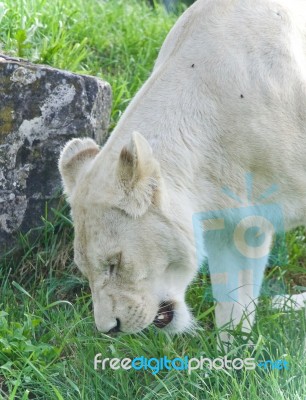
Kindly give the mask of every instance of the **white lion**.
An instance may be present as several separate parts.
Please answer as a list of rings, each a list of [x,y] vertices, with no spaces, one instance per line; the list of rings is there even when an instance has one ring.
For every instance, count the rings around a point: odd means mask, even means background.
[[[242,318],[244,329],[249,329],[253,322],[255,308],[274,231],[293,228],[306,222],[306,0],[199,0],[180,17],[163,44],[151,75],[128,107],[108,141],[102,149],[91,139],[75,139],[67,143],[60,156],[59,166],[68,200],[71,206],[75,230],[75,262],[88,279],[92,292],[95,322],[101,332],[138,332],[152,323],[170,332],[181,332],[192,326],[192,316],[184,300],[185,292],[205,254],[208,258],[214,297],[216,301],[216,321],[219,328],[225,325],[236,326]],[[203,222],[200,232],[194,224]]]

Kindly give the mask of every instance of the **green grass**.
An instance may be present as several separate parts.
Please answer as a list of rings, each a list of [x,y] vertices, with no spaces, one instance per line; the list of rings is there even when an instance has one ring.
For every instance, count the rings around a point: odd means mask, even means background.
[[[269,298],[263,298],[252,335],[253,347],[248,347],[238,331],[234,333],[235,344],[228,357],[253,357],[257,360],[286,358],[291,368],[287,371],[264,371],[258,368],[253,371],[195,371],[190,375],[185,371],[162,371],[154,376],[150,371],[94,370],[93,361],[95,353],[102,353],[104,357],[133,358],[142,355],[148,357],[201,357],[217,358],[221,353],[216,346],[216,329],[213,324],[213,305],[202,298],[207,278],[200,275],[188,291],[188,300],[200,325],[196,334],[170,337],[151,328],[139,334],[112,338],[97,332],[94,327],[91,298],[87,283],[76,270],[72,262],[72,226],[64,200],[53,216],[45,215],[41,228],[37,229],[35,239],[29,235],[20,235],[20,249],[5,256],[0,265],[0,399],[100,399],[198,399],[233,400],[248,399],[299,400],[306,399],[304,339],[306,331],[305,312],[284,312],[271,310]],[[7,0],[0,4],[0,41],[3,52],[28,58],[33,61],[71,70],[76,72],[96,75],[111,82],[114,98],[111,127],[115,124],[131,98],[150,73],[159,48],[167,32],[176,19],[175,15],[167,15],[161,7],[151,10],[144,1],[60,0],[53,1]],[[284,285],[289,290],[296,290],[305,285],[304,265],[306,257],[305,230],[299,229],[287,235],[288,265],[282,266],[277,263],[267,272],[267,279],[278,287]]]
[[[176,19],[176,16],[167,14],[163,8],[158,7],[154,10],[146,6],[145,0],[131,0],[127,1],[119,0],[74,0],[56,0],[52,1],[44,0],[8,0],[0,3],[0,41],[2,51],[13,56],[25,57],[38,63],[48,64],[58,68],[67,69],[77,73],[91,74],[107,80],[112,86],[114,97],[112,123],[116,122],[133,95],[149,74],[163,39]]]

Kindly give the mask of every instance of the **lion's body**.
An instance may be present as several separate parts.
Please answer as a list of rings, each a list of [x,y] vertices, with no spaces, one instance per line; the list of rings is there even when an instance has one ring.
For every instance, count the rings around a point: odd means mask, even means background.
[[[137,331],[152,322],[161,300],[173,300],[177,305],[177,316],[169,326],[174,331],[182,330],[190,324],[190,317],[184,302],[184,293],[197,269],[196,248],[192,218],[195,213],[249,207],[272,185],[277,185],[277,190],[268,198],[263,199],[264,204],[276,204],[281,208],[285,230],[306,223],[306,0],[199,0],[187,10],[172,29],[163,45],[151,75],[126,110],[107,143],[99,153],[93,142],[87,140],[68,144],[62,153],[60,165],[66,190],[71,203],[76,233],[75,249],[77,262],[89,277],[93,293],[96,321],[99,328],[105,331],[112,327],[116,318],[121,320],[121,328],[125,331]],[[219,326],[233,318],[237,322],[246,310],[253,312],[254,304],[248,307],[258,296],[267,256],[263,257],[255,273],[237,270],[240,286],[254,288],[242,290],[239,302],[224,301],[224,293],[218,292],[218,283],[235,264],[235,255],[226,241],[212,244],[206,243],[215,298],[219,301],[217,308],[217,321]],[[126,258],[130,269],[116,282],[107,276],[101,277],[101,266],[109,257],[120,253]],[[245,174],[253,174],[252,200],[246,186]],[[134,309],[138,319],[132,323],[127,322],[131,316],[124,302]],[[221,189],[228,188],[242,200],[240,204]],[[266,230],[267,240],[271,242],[272,232]],[[142,136],[132,135],[133,131],[140,132]],[[228,284],[228,290],[234,290],[233,284]]]

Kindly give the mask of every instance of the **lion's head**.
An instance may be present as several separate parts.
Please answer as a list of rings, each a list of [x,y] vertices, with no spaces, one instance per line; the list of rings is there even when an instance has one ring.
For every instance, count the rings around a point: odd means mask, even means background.
[[[166,189],[159,163],[154,157],[147,141],[139,133],[134,133],[128,145],[124,146],[118,151],[100,150],[92,139],[73,139],[66,144],[60,156],[59,167],[72,212],[75,231],[74,247],[76,264],[84,275],[88,278],[92,294],[96,327],[103,332],[114,332],[119,331],[131,333],[138,332],[152,323],[171,332],[179,332],[190,328],[192,318],[184,299],[185,291],[194,274],[188,242],[169,214]]]

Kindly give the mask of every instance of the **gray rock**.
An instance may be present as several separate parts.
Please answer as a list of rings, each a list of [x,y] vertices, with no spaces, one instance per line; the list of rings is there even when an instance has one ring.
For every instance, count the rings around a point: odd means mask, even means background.
[[[94,77],[79,75],[41,65],[34,65],[24,60],[11,58],[0,54],[0,210],[0,254],[12,247],[18,232],[26,232],[42,223],[41,216],[45,214],[45,203],[57,194],[61,185],[57,162],[61,148],[70,138],[88,136],[94,138],[99,144],[103,144],[106,139],[111,107],[111,89],[109,84]]]

